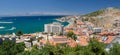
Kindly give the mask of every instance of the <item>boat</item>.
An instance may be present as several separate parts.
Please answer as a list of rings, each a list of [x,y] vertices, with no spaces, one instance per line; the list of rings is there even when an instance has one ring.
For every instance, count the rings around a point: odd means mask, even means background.
[[[13,27],[10,29],[8,30],[13,30],[17,28],[15,27]]]

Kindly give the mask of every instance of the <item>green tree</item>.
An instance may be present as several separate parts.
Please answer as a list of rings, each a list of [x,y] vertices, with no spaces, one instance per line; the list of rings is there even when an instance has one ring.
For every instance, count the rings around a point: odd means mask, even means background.
[[[67,35],[68,38],[71,38],[75,40],[77,39],[76,35],[72,32],[68,32]]]
[[[98,40],[94,38],[92,39],[91,39],[89,43],[88,48],[90,52],[94,53],[94,55],[108,55],[108,53],[104,50],[105,48],[103,47],[107,46],[103,43],[98,42]]]
[[[75,19],[74,21],[75,25],[77,22]]]
[[[120,55],[120,44],[116,43],[114,43],[112,48],[110,50],[110,55]]]
[[[36,40],[36,37],[30,37],[30,40],[28,42],[32,43],[31,44],[32,47],[33,45],[32,41]]]
[[[16,54],[18,55],[30,55],[30,52],[29,51],[25,51],[23,52]]]
[[[18,36],[24,35],[23,34],[21,30],[20,30],[18,30],[16,34]]]
[[[0,55],[16,55],[18,53],[23,52],[25,47],[23,43],[21,43],[17,44],[9,40],[4,40],[6,41],[3,41],[2,45],[0,47]]]
[[[55,34],[52,32],[49,34],[52,36]]]
[[[43,36],[39,37],[37,39],[38,42],[44,38]]]

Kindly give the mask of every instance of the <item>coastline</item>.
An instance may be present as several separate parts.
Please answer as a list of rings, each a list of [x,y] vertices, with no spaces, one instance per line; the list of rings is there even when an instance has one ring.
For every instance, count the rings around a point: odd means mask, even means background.
[[[59,18],[54,19],[60,22],[67,22],[69,24],[64,27],[65,28],[67,27],[70,26],[71,22],[72,24],[70,17],[63,17]]]

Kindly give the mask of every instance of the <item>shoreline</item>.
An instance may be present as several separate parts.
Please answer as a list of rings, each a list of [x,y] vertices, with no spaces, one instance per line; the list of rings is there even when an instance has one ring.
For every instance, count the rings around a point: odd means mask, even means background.
[[[65,20],[68,18],[66,17],[63,17],[59,18],[54,19],[60,22],[67,22],[69,24],[64,27],[64,28],[68,27],[71,23],[69,20]]]

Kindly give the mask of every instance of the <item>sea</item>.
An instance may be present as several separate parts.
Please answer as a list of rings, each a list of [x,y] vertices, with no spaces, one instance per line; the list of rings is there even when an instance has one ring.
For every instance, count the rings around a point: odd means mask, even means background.
[[[48,24],[54,22],[58,22],[60,21],[55,20],[55,19],[63,17],[64,16],[12,16],[14,17],[10,16],[12,17],[0,17],[0,34],[10,34],[15,33],[19,30],[23,31],[21,32],[28,34],[26,33],[30,33],[43,32],[44,30],[44,24]],[[68,25],[68,22],[60,22],[62,24],[65,26]]]

